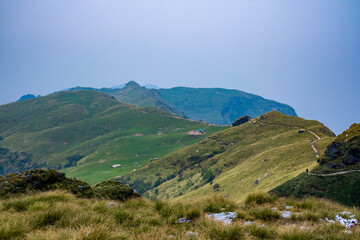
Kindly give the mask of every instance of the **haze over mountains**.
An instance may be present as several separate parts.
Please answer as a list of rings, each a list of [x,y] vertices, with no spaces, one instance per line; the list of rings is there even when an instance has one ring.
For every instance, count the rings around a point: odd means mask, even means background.
[[[298,190],[292,193],[285,187],[299,185],[299,189],[306,187],[309,182],[302,177],[306,169],[312,173],[317,172],[319,162],[326,161],[323,154],[327,147],[334,139],[335,134],[320,122],[297,117],[294,109],[287,105],[237,90],[177,87],[169,89],[156,89],[143,87],[131,80],[122,88],[99,88],[76,87],[43,97],[28,96],[26,100],[0,106],[0,146],[1,174],[43,167],[54,168],[93,184],[115,177],[149,198],[187,198],[205,196],[209,193],[220,193],[228,195],[234,199],[242,199],[249,193],[256,191],[269,191],[273,189],[278,194],[303,196]],[[347,157],[349,151],[356,164],[359,158],[358,142],[352,140],[341,147]],[[325,194],[321,196],[341,201],[347,204],[359,204],[354,198],[336,197],[332,194]],[[228,125],[243,114],[252,116],[242,118],[241,124],[235,127],[212,125],[217,124]],[[356,137],[359,133],[354,126],[348,131]],[[352,173],[353,181],[346,182],[358,182],[358,173]],[[329,167],[328,163],[319,168],[326,172]],[[353,183],[348,192],[355,192]],[[357,170],[357,164],[350,168]],[[303,186],[297,183],[299,177]],[[313,174],[306,178],[315,178]]]

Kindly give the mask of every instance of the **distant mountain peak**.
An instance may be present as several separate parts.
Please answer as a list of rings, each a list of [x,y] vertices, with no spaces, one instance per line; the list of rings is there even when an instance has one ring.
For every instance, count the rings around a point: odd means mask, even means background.
[[[130,82],[126,83],[125,88],[130,87],[141,87],[137,82],[133,81],[128,81]]]
[[[19,102],[25,100],[32,99],[38,97],[42,97],[40,95],[36,96],[32,94],[25,94],[27,95],[23,95],[19,100],[16,101]]]

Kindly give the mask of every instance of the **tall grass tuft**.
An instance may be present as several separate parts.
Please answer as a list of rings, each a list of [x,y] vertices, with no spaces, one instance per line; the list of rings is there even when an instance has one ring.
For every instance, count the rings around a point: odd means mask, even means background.
[[[263,227],[258,227],[254,226],[250,228],[250,231],[251,235],[260,239],[271,239],[276,237],[276,232]]]
[[[317,239],[314,234],[313,234],[309,232],[302,231],[296,230],[292,230],[283,233],[279,235],[279,238],[282,240],[308,240]]]
[[[204,208],[204,212],[216,213],[221,212],[228,211],[232,211],[236,208],[236,204],[235,202],[221,196],[215,195],[215,196],[207,200],[206,204]]]
[[[40,229],[50,225],[53,225],[64,217],[65,213],[63,210],[58,209],[54,208],[56,209],[50,209],[47,211],[42,213],[36,214],[34,218],[31,220],[31,224],[33,228],[38,229]]]
[[[267,208],[258,207],[250,211],[250,214],[256,218],[257,219],[264,221],[272,221],[276,220],[280,218],[280,214],[278,212],[271,210],[273,209]]]
[[[272,195],[271,197],[268,193],[264,193],[258,192],[256,193],[252,193],[248,194],[245,200],[245,203],[246,205],[257,204],[274,203],[275,199]]]
[[[0,224],[0,239],[2,240],[19,239],[23,239],[24,235],[25,237],[26,229],[23,223],[16,221],[15,222],[10,220],[5,222],[1,221]]]
[[[212,240],[238,240],[245,239],[245,235],[242,227],[238,226],[234,225],[236,226],[230,226],[225,228],[223,227],[212,227],[209,233],[209,238]]]

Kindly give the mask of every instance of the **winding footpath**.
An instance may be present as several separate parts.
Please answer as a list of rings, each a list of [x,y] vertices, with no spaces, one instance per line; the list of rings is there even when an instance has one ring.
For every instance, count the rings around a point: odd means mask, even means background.
[[[317,148],[315,146],[315,142],[323,139],[321,138],[315,133],[307,129],[305,130],[310,133],[316,137],[318,139],[316,140],[312,140],[311,143],[311,147],[314,151],[317,158],[319,158],[319,152]]]
[[[316,140],[312,140],[311,143],[311,147],[314,151],[317,158],[319,158],[319,152],[317,148],[315,146],[315,142],[323,139],[318,135],[312,131],[307,129],[302,128],[302,127],[291,125],[292,126],[278,124],[274,124],[260,123],[260,125],[266,125],[275,126],[290,127],[294,127],[305,130],[306,131],[313,135],[318,139]]]
[[[316,140],[312,140],[311,143],[311,147],[314,151],[317,158],[319,158],[319,152],[317,148],[315,146],[315,142],[324,139],[312,131],[307,129],[302,128],[300,128],[306,131],[313,135],[317,138]],[[353,172],[360,172],[360,170],[351,170],[347,171],[342,171],[333,173],[323,174],[318,174],[307,172],[308,175],[317,176],[321,176],[325,177],[328,176],[332,176],[341,175]],[[285,126],[287,125],[273,124],[269,124],[261,123],[261,125],[266,125],[281,126]],[[292,126],[295,127],[299,128],[301,127],[296,126]]]
[[[311,172],[307,173],[310,175],[317,176],[330,176],[341,175],[353,172],[360,172],[360,170],[350,170],[348,171],[343,171],[334,173],[324,174],[319,174],[309,173]]]

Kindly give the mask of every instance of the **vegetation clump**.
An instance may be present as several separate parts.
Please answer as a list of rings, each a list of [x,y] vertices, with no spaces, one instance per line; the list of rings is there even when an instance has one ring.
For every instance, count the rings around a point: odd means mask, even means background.
[[[39,168],[44,167],[44,163],[38,163],[34,161],[33,160],[33,155],[25,152],[13,152],[6,148],[0,147],[0,174],[6,174],[17,171],[22,171],[30,169]],[[0,136],[0,141],[3,140]]]
[[[250,116],[244,115],[246,116],[243,116],[235,120],[232,124],[233,127],[238,126],[247,122],[251,120],[252,118]]]
[[[275,200],[276,199],[272,196],[266,193],[254,192],[256,193],[252,193],[248,194],[245,200],[245,204],[247,205],[254,204],[258,204],[273,203]]]
[[[118,181],[112,180],[102,182],[92,187],[87,183],[77,179],[71,178],[66,178],[64,173],[59,172],[53,169],[47,170],[38,169],[34,170],[29,170],[19,173],[15,173],[9,174],[4,177],[0,176],[0,198],[9,198],[18,195],[55,190],[64,190],[72,193],[79,197],[88,198],[110,199],[124,201],[131,198],[137,198],[141,196],[130,188]],[[26,202],[20,203],[15,208],[23,209],[22,203],[26,205]]]

